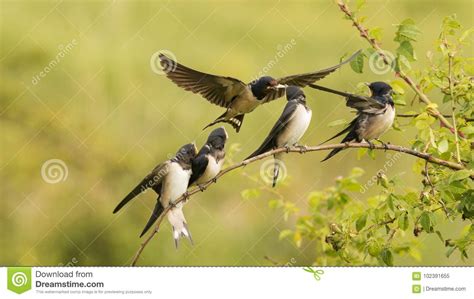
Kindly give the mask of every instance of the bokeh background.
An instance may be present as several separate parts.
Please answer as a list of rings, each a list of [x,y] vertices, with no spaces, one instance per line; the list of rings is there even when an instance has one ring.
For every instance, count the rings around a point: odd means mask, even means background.
[[[159,50],[169,50],[184,64],[206,72],[232,76],[249,82],[272,60],[280,49],[294,40],[294,45],[268,72],[275,77],[320,69],[337,63],[341,56],[368,47],[332,1],[2,1],[0,9],[1,32],[0,65],[0,175],[1,179],[0,220],[0,265],[124,265],[130,262],[141,241],[138,236],[154,205],[155,195],[149,192],[139,197],[121,213],[113,215],[112,210],[125,194],[158,163],[166,159],[181,145],[195,140],[201,146],[209,131],[201,128],[223,112],[221,108],[211,105],[200,97],[176,87],[165,76],[154,73],[149,60]],[[259,174],[259,162],[225,176],[207,191],[194,196],[184,209],[196,245],[183,241],[178,251],[174,249],[169,225],[165,222],[161,231],[145,250],[140,265],[270,265],[265,256],[284,263],[291,261],[295,265],[311,264],[315,259],[314,244],[306,243],[298,249],[290,241],[277,239],[280,231],[293,225],[294,218],[284,220],[282,211],[267,207],[272,194],[264,192],[258,199],[243,199],[240,191],[258,185],[243,174]],[[418,59],[414,67],[427,65],[426,52],[432,48],[443,17],[455,12],[465,28],[473,25],[473,1],[368,1],[365,11],[367,26],[381,26],[384,31],[384,47],[393,50],[394,25],[409,17],[414,19],[424,34],[416,44]],[[337,175],[346,175],[353,166],[363,166],[367,172],[362,181],[369,179],[386,162],[381,154],[374,162],[366,157],[356,160],[356,150],[348,150],[324,164],[318,163],[326,153],[321,152],[304,155],[289,155],[286,159],[289,175],[278,191],[291,200],[305,213],[308,192],[332,185]],[[247,117],[239,135],[228,126],[233,161],[241,160],[259,145],[281,112],[286,101],[280,100],[261,107]],[[352,118],[341,98],[306,89],[314,120],[302,142],[315,145],[336,133],[342,127],[327,127],[329,121]],[[395,265],[474,265],[473,261],[462,262],[457,253],[448,258],[435,234],[425,237],[421,245],[421,260],[396,257]],[[378,75],[366,69],[365,74],[356,74],[347,66],[320,82],[337,89],[354,90],[357,83],[376,80],[393,80],[393,73]],[[387,171],[388,176],[399,175],[406,188],[419,188],[419,179],[410,171],[414,158],[406,155]],[[42,167],[51,159],[62,160],[63,180],[51,185],[41,174]],[[401,120],[402,131],[390,130],[383,139],[403,146],[414,137],[407,120]],[[443,235],[457,237],[463,227],[462,223],[441,222]],[[365,194],[352,194],[355,201],[380,191],[374,187]],[[53,61],[57,61],[44,77],[34,80]]]

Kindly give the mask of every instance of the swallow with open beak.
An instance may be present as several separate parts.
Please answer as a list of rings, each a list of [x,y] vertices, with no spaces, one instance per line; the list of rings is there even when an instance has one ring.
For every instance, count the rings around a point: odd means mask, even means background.
[[[225,153],[224,148],[228,135],[224,127],[219,127],[211,132],[204,146],[200,150],[197,155],[193,160],[192,165],[192,174],[189,182],[189,186],[196,184],[202,190],[201,185],[215,178],[221,169],[224,161]]]
[[[244,115],[251,112],[260,105],[272,101],[281,97],[285,94],[285,88],[290,85],[304,87],[325,77],[353,59],[358,55],[360,51],[358,51],[349,58],[334,66],[318,71],[283,77],[278,79],[268,76],[264,76],[247,84],[235,78],[213,75],[194,70],[181,64],[162,54],[159,55],[161,65],[166,73],[167,77],[180,87],[192,92],[199,94],[213,104],[217,105],[226,109],[224,113],[215,120],[205,127],[206,128],[220,122],[230,123],[238,133],[243,121]]]
[[[306,103],[306,97],[304,93],[299,87],[293,86],[289,86],[286,90],[286,95],[288,101],[281,115],[260,147],[245,159],[248,159],[254,157],[276,148],[293,146],[297,144],[306,131],[310,123],[312,116],[312,112]],[[275,160],[272,186],[275,187],[278,177],[281,160],[283,153],[279,153],[273,156]],[[305,150],[303,146],[301,150]]]
[[[157,202],[150,218],[142,232],[140,237],[144,235],[169,204],[173,206],[169,211],[167,215],[169,221],[172,226],[175,243],[177,248],[180,236],[187,237],[192,242],[192,238],[188,228],[187,223],[182,210],[183,202],[175,203],[175,201],[181,197],[186,192],[192,172],[192,161],[198,152],[195,144],[186,144],[180,148],[174,157],[158,165],[118,204],[113,213],[118,212],[122,207],[139,194],[150,188],[154,190],[158,195]]]
[[[393,91],[392,87],[388,84],[384,82],[375,82],[367,84],[371,92],[370,97],[342,92],[313,84],[308,85],[316,89],[340,95],[346,98],[346,106],[353,108],[357,110],[357,117],[343,130],[323,143],[329,141],[346,133],[348,134],[342,139],[341,143],[346,143],[354,141],[359,142],[365,141],[373,148],[372,140],[377,140],[385,146],[387,145],[377,138],[384,134],[392,125],[395,118],[395,109],[394,102],[392,97]],[[338,148],[333,150],[321,161],[326,161],[344,148]]]

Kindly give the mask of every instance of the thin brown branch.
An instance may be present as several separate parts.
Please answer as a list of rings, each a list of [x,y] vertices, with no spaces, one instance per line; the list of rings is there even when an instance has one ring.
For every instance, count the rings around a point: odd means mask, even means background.
[[[359,32],[362,38],[364,38],[378,54],[382,59],[386,65],[391,66],[393,62],[388,58],[378,42],[373,38],[370,37],[368,33],[368,29],[361,24],[359,22],[346,4],[343,0],[337,0],[337,4],[342,12],[350,19]],[[395,72],[395,74],[404,80],[418,96],[422,102],[429,106],[433,102],[426,96],[409,76],[400,70]],[[453,125],[449,122],[445,116],[441,114],[438,110],[431,105],[428,110],[431,115],[439,119],[443,126],[447,127],[453,131]]]
[[[268,256],[264,256],[264,259],[268,260],[272,265],[273,263],[273,266],[279,266],[283,265],[279,263],[270,257]]]
[[[397,218],[395,217],[379,223],[375,223],[369,226],[362,230],[364,232],[372,230],[373,228],[377,228],[385,225],[394,223]]]
[[[459,142],[458,132],[457,128],[455,112],[455,101],[453,89],[453,80],[452,73],[453,55],[455,54],[449,53],[448,56],[448,75],[449,89],[451,100],[452,116],[451,114],[454,130],[455,139],[456,151],[456,159],[458,163],[461,163],[460,149]]]
[[[303,148],[299,147],[281,148],[275,149],[265,153],[232,165],[222,170],[216,177],[216,178],[205,183],[199,187],[193,187],[176,201],[175,204],[188,200],[190,196],[205,190],[211,185],[217,181],[217,179],[234,170],[245,166],[252,163],[274,155],[278,153],[302,153],[330,150],[338,148],[370,148],[370,145],[366,143],[344,143],[342,144],[331,144],[327,145],[311,146]],[[430,163],[440,165],[455,170],[461,170],[466,168],[463,165],[453,162],[434,157],[428,153],[421,152],[411,149],[395,145],[388,144],[386,147],[383,145],[373,145],[373,149],[380,150],[386,150],[399,152],[414,156],[425,160]],[[144,249],[158,231],[164,217],[173,206],[168,206],[158,218],[155,228],[148,236],[140,246],[131,264],[132,266],[136,265],[139,258]],[[470,177],[474,179],[474,174]]]
[[[414,118],[419,116],[421,114],[415,113],[413,114],[398,114],[395,116],[402,118]],[[474,120],[474,118],[466,118],[464,117],[463,119],[468,122],[473,122]],[[441,114],[445,117],[450,118],[453,116],[450,114]]]

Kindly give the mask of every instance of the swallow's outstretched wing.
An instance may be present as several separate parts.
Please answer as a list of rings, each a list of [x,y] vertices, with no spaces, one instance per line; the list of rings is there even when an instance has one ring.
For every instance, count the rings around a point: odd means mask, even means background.
[[[167,77],[180,87],[188,91],[199,94],[212,103],[221,107],[228,108],[232,102],[233,99],[243,92],[247,85],[240,80],[230,77],[219,76],[205,73],[192,69],[181,64],[162,54],[159,55],[161,64],[165,72]]]
[[[310,84],[324,78],[344,65],[348,63],[353,60],[356,56],[360,54],[361,50],[359,50],[347,59],[338,64],[328,68],[314,72],[305,73],[296,75],[292,75],[284,77],[277,79],[278,83],[286,85],[292,85],[300,87],[305,87]],[[277,89],[268,94],[264,99],[264,103],[272,101],[281,97],[285,94],[285,89]]]

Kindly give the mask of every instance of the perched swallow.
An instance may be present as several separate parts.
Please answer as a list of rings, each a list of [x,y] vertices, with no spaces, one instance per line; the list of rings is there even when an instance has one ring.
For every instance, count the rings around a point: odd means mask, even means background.
[[[306,98],[304,92],[299,87],[293,86],[289,86],[286,90],[287,98],[288,102],[285,107],[281,115],[260,147],[248,157],[246,159],[251,158],[276,148],[283,147],[288,147],[296,145],[304,134],[310,123],[312,115],[312,111],[306,104]],[[272,186],[275,187],[279,173],[279,169],[282,153],[274,155],[275,162],[274,167],[273,183]]]
[[[285,94],[285,88],[290,85],[304,87],[325,77],[353,59],[361,52],[359,50],[348,59],[334,66],[319,71],[295,75],[288,76],[277,79],[267,76],[262,77],[247,84],[235,78],[213,75],[194,70],[178,63],[163,54],[159,55],[161,65],[166,72],[167,77],[173,81],[176,85],[194,93],[198,93],[210,102],[221,107],[226,108],[226,111],[214,121],[205,127],[206,128],[220,122],[230,123],[236,131],[239,132],[245,114],[251,112],[260,105],[272,101],[281,97]]]
[[[192,165],[192,174],[189,182],[189,186],[196,184],[201,188],[201,184],[205,183],[216,177],[216,176],[220,171],[224,161],[225,153],[224,148],[228,135],[224,127],[219,127],[211,132],[204,146],[200,150],[197,155],[193,160]]]
[[[192,160],[195,158],[197,151],[195,144],[186,144],[180,148],[174,157],[158,165],[122,200],[114,210],[113,213],[117,212],[126,204],[136,196],[151,187],[158,195],[157,202],[149,220],[140,236],[143,236],[153,224],[168,205],[174,206],[167,214],[170,223],[173,229],[173,235],[176,247],[178,246],[178,241],[180,236],[186,236],[192,243],[192,239],[182,210],[182,202],[175,204],[175,201],[179,198],[186,192],[192,172]]]
[[[343,143],[355,141],[360,142],[365,141],[373,148],[373,144],[369,140],[376,140],[386,146],[383,142],[377,139],[383,134],[392,126],[395,116],[395,108],[392,96],[393,92],[392,87],[386,83],[382,82],[374,82],[367,85],[371,91],[371,96],[356,95],[334,90],[313,84],[309,84],[310,87],[324,91],[340,95],[346,97],[346,106],[353,108],[357,110],[357,117],[343,130],[331,138],[322,143],[324,143],[342,135],[347,132],[347,134],[340,143]],[[322,160],[322,162],[327,160],[343,149],[341,147],[333,150]]]

